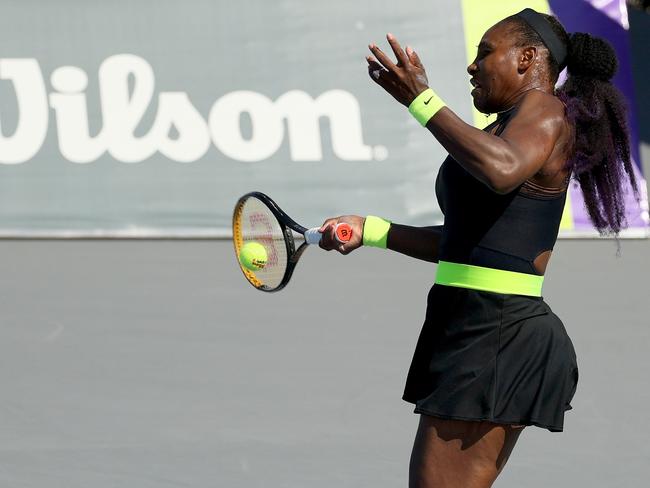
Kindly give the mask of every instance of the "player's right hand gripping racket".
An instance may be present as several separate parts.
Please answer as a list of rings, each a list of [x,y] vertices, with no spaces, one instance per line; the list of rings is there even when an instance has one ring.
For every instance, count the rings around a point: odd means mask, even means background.
[[[263,245],[267,254],[267,262],[263,268],[253,271],[240,264],[243,273],[247,280],[259,290],[269,292],[279,291],[287,285],[299,259],[310,244],[318,244],[322,236],[317,227],[308,229],[298,224],[282,211],[270,197],[260,192],[251,192],[241,197],[235,207],[233,217],[233,237],[235,252],[239,263],[240,250],[247,242],[256,242]],[[344,222],[336,225],[336,237],[339,242],[348,242],[352,235],[351,227]],[[304,236],[305,241],[296,249],[293,231]]]

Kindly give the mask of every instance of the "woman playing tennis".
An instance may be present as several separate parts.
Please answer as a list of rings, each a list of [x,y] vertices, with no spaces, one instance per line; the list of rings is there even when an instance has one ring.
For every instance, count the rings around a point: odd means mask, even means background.
[[[578,370],[574,348],[562,323],[541,296],[542,281],[557,235],[571,175],[580,183],[592,222],[601,233],[617,233],[624,225],[623,185],[626,176],[639,199],[630,159],[626,115],[619,93],[610,82],[618,66],[614,51],[605,41],[583,33],[569,36],[556,18],[527,9],[492,26],[482,37],[475,60],[468,66],[474,104],[480,112],[498,114],[496,121],[481,131],[462,121],[431,89],[418,53],[408,46],[404,51],[393,35],[386,36],[396,61],[372,43],[367,61],[370,77],[412,113],[450,154],[440,168],[435,185],[436,195],[444,216],[444,226],[420,228],[402,225],[377,217],[344,216],[327,220],[321,228],[323,248],[347,254],[362,245],[386,248],[423,260],[437,263],[435,282],[429,293],[426,316],[408,373],[403,399],[414,404],[420,419],[410,460],[410,488],[475,488],[491,486],[503,468],[523,428],[531,425],[562,432],[564,415],[576,390]],[[334,239],[333,224],[347,221],[353,228],[354,239],[342,245]],[[562,68],[568,67],[568,80],[559,90],[554,89]]]

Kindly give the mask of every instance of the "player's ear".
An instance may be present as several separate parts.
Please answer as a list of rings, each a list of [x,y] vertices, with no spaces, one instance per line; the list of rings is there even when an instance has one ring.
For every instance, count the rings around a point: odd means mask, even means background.
[[[519,54],[519,62],[518,67],[519,71],[523,73],[529,69],[534,63],[537,57],[538,53],[537,48],[533,46],[526,46],[528,47],[521,48]]]

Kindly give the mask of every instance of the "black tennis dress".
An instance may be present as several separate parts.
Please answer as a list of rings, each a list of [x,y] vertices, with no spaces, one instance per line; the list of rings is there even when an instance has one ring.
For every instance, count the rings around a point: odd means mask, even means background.
[[[571,409],[570,402],[576,390],[578,373],[575,351],[562,322],[541,297],[499,293],[435,284],[428,294],[426,316],[408,373],[403,399],[416,405],[415,412],[443,418],[465,420],[484,420],[502,424],[535,425],[553,431],[563,431],[564,412]],[[438,260],[481,266],[531,274],[539,274],[533,266],[534,259],[543,252],[552,249],[557,238],[567,190],[550,191],[528,181],[512,192],[505,195],[495,193],[449,157],[441,165],[436,181],[436,195],[444,215]],[[501,134],[513,112],[506,112],[484,130],[497,129],[495,134]]]

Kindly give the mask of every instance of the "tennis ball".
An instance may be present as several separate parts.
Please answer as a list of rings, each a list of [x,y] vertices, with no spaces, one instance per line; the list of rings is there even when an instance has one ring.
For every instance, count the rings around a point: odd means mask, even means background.
[[[257,242],[248,242],[240,249],[239,259],[240,263],[246,268],[252,271],[257,271],[264,268],[267,262],[268,256],[265,247],[261,244]]]

